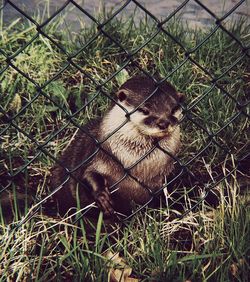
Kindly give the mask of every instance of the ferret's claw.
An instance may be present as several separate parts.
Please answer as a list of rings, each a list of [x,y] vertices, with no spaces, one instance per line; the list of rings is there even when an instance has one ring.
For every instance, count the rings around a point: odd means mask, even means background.
[[[96,195],[95,200],[98,206],[104,214],[104,216],[110,217],[111,216],[114,214],[113,204],[112,200],[110,196],[110,192],[109,192],[108,188],[105,187],[105,190],[102,191],[97,194],[99,195]]]

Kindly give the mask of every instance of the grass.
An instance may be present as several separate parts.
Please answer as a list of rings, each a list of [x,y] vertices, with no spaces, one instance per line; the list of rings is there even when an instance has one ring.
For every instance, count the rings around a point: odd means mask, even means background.
[[[97,224],[96,232],[91,235],[86,234],[86,226],[82,219],[77,224],[71,224],[56,218],[47,218],[43,216],[36,216],[16,230],[11,231],[7,225],[1,224],[1,244],[0,267],[2,280],[21,281],[25,279],[41,281],[108,281],[108,275],[111,265],[115,268],[115,262],[111,262],[104,254],[108,251],[114,253],[119,252],[133,271],[133,277],[146,281],[249,281],[250,267],[248,263],[250,252],[249,246],[250,226],[250,207],[244,204],[238,194],[239,187],[236,178],[232,177],[230,183],[225,181],[219,185],[221,193],[221,203],[217,209],[209,209],[205,206],[198,212],[192,212],[182,219],[173,216],[173,210],[171,217],[167,209],[153,210],[149,209],[133,217],[127,225],[109,237],[101,231],[102,216]],[[231,196],[227,201],[224,194],[225,190]]]
[[[102,29],[119,43],[122,48],[97,30],[95,26],[86,27],[76,35],[60,29],[63,20],[59,17],[44,27],[44,31],[72,57],[70,65],[64,52],[43,35],[37,33],[34,25],[27,21],[17,20],[7,26],[0,25],[0,89],[1,101],[0,124],[1,156],[0,160],[1,196],[13,192],[13,225],[18,224],[21,217],[19,204],[15,195],[32,195],[36,201],[47,196],[46,183],[53,160],[47,153],[57,157],[67,144],[76,128],[75,124],[82,124],[102,114],[111,102],[106,94],[112,97],[125,77],[141,72],[139,66],[152,75],[168,76],[174,68],[185,60],[185,51],[162,31],[142,48],[143,44],[156,30],[156,24],[151,20],[136,22],[132,16],[128,22],[121,18],[115,18]],[[217,209],[211,209],[202,202],[197,210],[189,213],[180,220],[181,212],[174,209],[174,205],[157,210],[147,210],[135,215],[127,225],[109,237],[102,229],[102,217],[96,225],[96,231],[90,236],[82,218],[76,225],[69,220],[36,215],[18,228],[11,229],[0,208],[0,281],[53,281],[57,280],[76,281],[107,281],[112,262],[104,255],[105,251],[120,252],[134,272],[133,276],[144,281],[249,281],[249,275],[249,206],[241,202],[238,174],[243,175],[243,170],[215,186],[215,190],[220,191],[220,203]],[[218,178],[234,168],[234,161],[246,155],[249,150],[249,138],[247,134],[249,109],[244,104],[249,96],[250,70],[249,58],[243,54],[235,41],[219,28],[202,46],[189,56],[197,62],[218,79],[215,86],[207,73],[188,60],[169,77],[169,81],[186,94],[185,108],[187,113],[182,123],[182,150],[178,158],[202,184],[198,188],[202,188],[206,184],[215,183]],[[206,38],[210,30],[192,30],[178,20],[173,20],[164,26],[187,50],[191,50]],[[191,208],[194,201],[186,191],[197,190],[197,183],[192,179],[182,184],[177,194],[181,196],[185,211]],[[250,26],[242,20],[227,27],[248,47],[250,42],[249,32]],[[6,63],[5,58],[19,52],[29,41],[28,46],[12,59],[12,63],[28,77],[24,76]],[[23,197],[25,213],[30,209],[29,197]],[[128,62],[124,49],[133,54],[133,62]],[[93,79],[99,84],[107,81],[99,91]],[[37,22],[43,22],[45,14],[37,16]],[[216,143],[211,141],[208,132],[213,132]],[[83,49],[87,42],[95,36],[95,40]],[[111,75],[120,69],[126,65],[115,77]],[[42,145],[46,151],[41,152],[38,147]],[[69,115],[74,123],[69,122]],[[9,173],[15,177],[8,177]]]

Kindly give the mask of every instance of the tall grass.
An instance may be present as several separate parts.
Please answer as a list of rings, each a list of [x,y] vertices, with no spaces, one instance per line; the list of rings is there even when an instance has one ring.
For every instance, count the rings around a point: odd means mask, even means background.
[[[179,212],[165,209],[155,210],[148,209],[142,213],[136,214],[128,224],[109,237],[101,231],[102,217],[99,218],[95,232],[91,235],[86,232],[86,223],[82,219],[76,224],[71,224],[56,218],[48,218],[44,216],[36,216],[16,230],[11,230],[6,224],[1,224],[1,238],[0,245],[1,249],[0,262],[1,281],[22,281],[26,279],[41,281],[108,281],[110,267],[119,268],[116,263],[109,260],[105,255],[108,250],[114,254],[119,252],[133,271],[133,277],[146,281],[249,281],[250,268],[249,263],[250,210],[248,205],[243,202],[238,193],[239,188],[237,180],[233,177],[229,183],[225,181],[219,185],[221,193],[221,203],[217,209],[212,209],[204,206],[199,212],[191,212],[181,220],[178,216]],[[225,196],[223,191],[227,191],[229,198]]]

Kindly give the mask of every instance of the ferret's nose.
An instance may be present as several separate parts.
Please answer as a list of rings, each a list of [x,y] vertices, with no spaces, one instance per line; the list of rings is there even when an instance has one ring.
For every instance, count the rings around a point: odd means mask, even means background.
[[[170,124],[169,121],[161,119],[160,118],[157,122],[157,126],[162,130],[166,129],[169,125]]]

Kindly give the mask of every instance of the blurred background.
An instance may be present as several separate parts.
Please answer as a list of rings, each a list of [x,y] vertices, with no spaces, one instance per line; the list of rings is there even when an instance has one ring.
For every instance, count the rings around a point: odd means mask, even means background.
[[[184,4],[184,6],[177,15],[181,15],[182,21],[187,21],[189,26],[196,27],[206,27],[212,24],[213,19],[210,14],[194,1],[171,0],[167,1],[163,0],[140,0],[136,2],[149,10],[153,15],[159,19],[163,19],[170,15],[179,5]],[[121,17],[125,15],[128,16],[133,14],[137,5],[133,1],[99,0],[76,0],[74,2],[83,8],[93,16],[99,14],[105,6],[106,11],[112,10],[114,11],[122,7],[125,3],[130,2],[120,14]],[[233,14],[226,19],[226,22],[236,18],[245,17],[250,19],[250,6],[249,1],[225,0],[202,0],[199,2],[206,6],[218,17],[220,17],[229,11],[239,2],[244,2]],[[61,0],[51,0],[47,1],[35,0],[13,0],[11,2],[31,16],[33,16],[35,11],[38,13],[44,13],[45,6],[49,6],[48,14],[54,13],[64,5],[71,1]],[[62,12],[65,16],[65,22],[73,27],[75,31],[81,28],[82,21],[84,16],[80,10],[73,4],[69,4]],[[7,2],[4,11],[4,21],[9,22],[23,16]],[[142,10],[140,13],[136,12],[138,18],[143,18],[145,14]],[[87,17],[83,19],[88,25],[91,20]],[[2,0],[2,5],[6,2]]]

